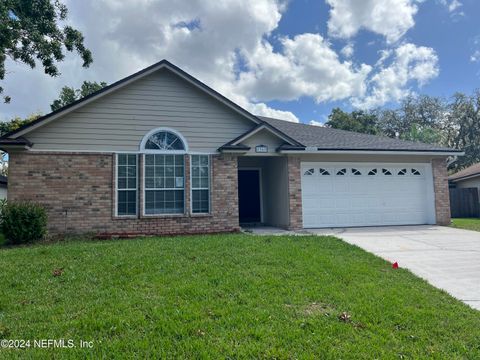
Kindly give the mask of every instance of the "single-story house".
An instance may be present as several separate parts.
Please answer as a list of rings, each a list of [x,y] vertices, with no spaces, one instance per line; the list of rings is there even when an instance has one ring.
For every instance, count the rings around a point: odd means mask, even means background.
[[[450,156],[459,155],[460,151],[437,146],[284,121],[253,115],[165,59],[95,93],[41,118],[0,138],[0,147],[9,152],[9,200],[31,200],[44,204],[47,209],[50,233],[162,234],[237,231],[242,223],[266,224],[291,229],[330,227],[418,224],[450,224],[450,215],[446,160]]]
[[[449,176],[449,182],[456,188],[477,188],[480,195],[480,163],[477,163],[458,172]]]

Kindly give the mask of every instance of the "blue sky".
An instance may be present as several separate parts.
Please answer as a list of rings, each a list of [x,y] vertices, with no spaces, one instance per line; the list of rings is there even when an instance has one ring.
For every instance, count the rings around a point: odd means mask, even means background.
[[[475,0],[290,0],[226,0],[204,1],[199,0],[118,2],[107,0],[64,1],[70,10],[68,22],[83,32],[86,44],[93,52],[95,63],[88,69],[82,69],[79,58],[70,53],[60,66],[61,76],[51,79],[38,68],[32,70],[24,65],[7,62],[7,76],[2,85],[12,98],[12,104],[0,104],[0,120],[6,120],[16,115],[25,116],[34,112],[49,113],[49,104],[57,97],[62,86],[79,86],[84,80],[113,82],[164,58],[178,65],[253,113],[303,122],[323,122],[334,106],[347,110],[395,106],[408,94],[425,94],[448,97],[457,91],[470,93],[478,87],[480,76],[480,29],[478,25],[480,2]],[[98,13],[107,14],[98,27]]]
[[[437,1],[428,0],[419,4],[419,10],[415,17],[415,25],[406,34],[403,41],[407,40],[419,45],[431,47],[436,50],[439,60],[439,76],[420,88],[413,88],[417,93],[445,97],[449,97],[456,91],[470,93],[480,87],[480,62],[470,60],[476,50],[480,50],[480,30],[479,24],[480,8],[480,1],[470,0],[463,0],[460,8],[454,12],[449,11],[448,7]],[[282,18],[278,28],[272,35],[276,36],[284,34],[294,35],[309,32],[319,32],[327,36],[328,32],[327,26],[329,7],[324,1],[304,0],[290,2],[288,10]],[[279,109],[292,111],[304,122],[325,117],[330,113],[332,108],[337,107],[348,110],[354,110],[348,101],[329,102],[318,104],[310,98],[303,98],[298,101],[286,102],[270,102],[269,104]],[[372,63],[378,58],[378,52],[385,48],[385,42],[381,35],[370,32],[366,30],[361,30],[354,39],[355,43],[354,61]],[[342,39],[330,39],[334,48],[338,51],[349,41]],[[395,107],[397,103],[392,101],[384,106]],[[476,39],[479,43],[475,45]]]

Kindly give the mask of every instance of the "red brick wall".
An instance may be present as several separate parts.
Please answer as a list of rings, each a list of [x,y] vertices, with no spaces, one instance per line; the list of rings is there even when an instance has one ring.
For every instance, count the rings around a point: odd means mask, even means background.
[[[218,155],[212,156],[211,183],[211,213],[207,215],[190,215],[190,190],[189,159],[186,155],[186,187],[186,213],[182,215],[151,217],[115,218],[115,191],[114,187],[115,165],[115,158],[114,154],[84,153],[36,153],[18,152],[9,154],[9,178],[8,199],[12,201],[23,200],[30,200],[43,204],[47,209],[49,220],[49,233],[53,235],[71,233],[144,234],[182,234],[239,231],[238,214],[237,157],[233,156]],[[143,191],[139,190],[140,206],[143,207]],[[138,160],[142,165],[142,155]],[[139,166],[141,171],[144,166]],[[140,181],[142,187],[144,181]]]
[[[293,157],[289,156],[287,160],[288,162],[288,180],[289,202],[289,218],[290,216],[289,230],[298,230],[303,228],[302,211],[302,204],[301,181],[301,169],[300,167],[301,163],[299,157]]]
[[[451,222],[450,204],[449,195],[448,178],[447,167],[445,158],[441,158],[432,160],[432,168],[434,184],[435,201],[436,221],[438,225],[449,225]]]

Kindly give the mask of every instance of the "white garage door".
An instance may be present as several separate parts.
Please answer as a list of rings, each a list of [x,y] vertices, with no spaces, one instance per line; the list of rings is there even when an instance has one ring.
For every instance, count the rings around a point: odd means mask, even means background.
[[[322,163],[304,162],[301,167],[302,183],[303,224],[305,228],[392,225],[427,224],[435,223],[433,184],[431,165],[427,163],[423,164],[359,163]]]

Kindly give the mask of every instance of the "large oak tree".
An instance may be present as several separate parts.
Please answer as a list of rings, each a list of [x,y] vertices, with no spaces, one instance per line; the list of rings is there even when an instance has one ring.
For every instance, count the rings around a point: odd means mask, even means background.
[[[81,32],[65,23],[68,12],[67,7],[58,0],[1,0],[0,5],[0,80],[4,80],[6,73],[6,62],[8,58],[12,60],[26,64],[32,68],[36,66],[37,61],[42,65],[45,73],[51,76],[56,76],[60,74],[57,64],[65,58],[66,51],[72,52],[76,51],[82,59],[84,67],[88,67],[92,62],[92,53],[84,46],[84,38]],[[0,85],[0,91],[5,102],[10,102],[10,96],[3,94],[4,89]]]

